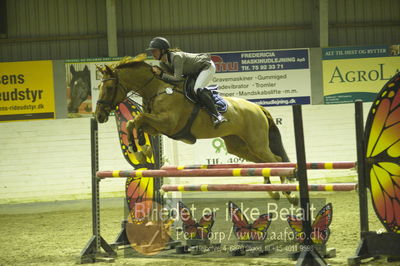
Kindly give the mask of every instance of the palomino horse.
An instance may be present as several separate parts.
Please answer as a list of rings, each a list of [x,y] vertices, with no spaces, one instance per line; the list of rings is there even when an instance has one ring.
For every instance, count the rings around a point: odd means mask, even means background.
[[[188,124],[195,105],[187,99],[183,93],[183,84],[172,85],[161,80],[152,73],[150,65],[144,62],[146,55],[140,55],[134,58],[125,58],[111,68],[107,65],[103,68],[97,67],[103,75],[99,96],[95,113],[98,122],[103,123],[107,121],[110,112],[133,91],[143,98],[144,113],[139,114],[135,119],[128,122],[127,126],[129,149],[134,152],[138,151],[133,134],[135,128],[139,136],[138,144],[144,146],[145,142],[140,136],[143,131],[151,135],[163,134],[178,140],[193,144],[197,139],[201,139],[221,137],[225,143],[228,153],[235,155],[249,161],[257,163],[268,162],[285,162],[289,161],[283,146],[280,133],[272,117],[265,108],[241,98],[229,97],[224,98],[228,104],[228,110],[223,114],[228,121],[221,124],[218,128],[214,128],[209,114],[201,108],[196,117]],[[285,194],[292,203],[296,203],[298,199],[291,192]],[[279,193],[272,193],[271,196],[275,199],[279,198]],[[182,133],[182,129],[188,129],[188,134]],[[266,183],[270,183],[269,177],[264,177]],[[285,183],[285,177],[281,177],[281,181]]]

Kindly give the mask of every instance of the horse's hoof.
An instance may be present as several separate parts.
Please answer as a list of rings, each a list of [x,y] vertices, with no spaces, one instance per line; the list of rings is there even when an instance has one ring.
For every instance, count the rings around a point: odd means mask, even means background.
[[[289,202],[290,203],[295,206],[297,206],[299,203],[299,198],[296,196],[298,195],[292,194],[288,195],[286,195],[287,198]]]
[[[141,151],[139,152],[134,152],[134,154],[137,160],[140,164],[142,164],[146,163],[146,158],[145,154]]]
[[[136,153],[138,151],[136,145],[129,145],[128,147],[128,151],[131,153]]]
[[[148,158],[151,158],[153,154],[153,151],[151,146],[149,145],[145,145],[141,147],[144,155]]]
[[[290,183],[296,182],[297,180],[296,174],[291,175],[287,176],[286,177],[286,178],[289,182]]]
[[[141,129],[139,129],[137,130],[138,138],[138,143],[141,147],[142,146],[146,144],[146,139],[144,133],[145,132]]]
[[[280,199],[280,195],[279,192],[274,192],[270,191],[268,192],[271,198],[275,200],[279,200]]]

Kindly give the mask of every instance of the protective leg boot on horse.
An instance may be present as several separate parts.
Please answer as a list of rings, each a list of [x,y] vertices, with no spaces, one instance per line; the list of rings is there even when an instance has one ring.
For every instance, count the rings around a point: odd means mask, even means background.
[[[217,108],[214,103],[212,96],[212,92],[209,90],[205,88],[200,88],[198,89],[197,90],[197,95],[199,98],[201,104],[205,106],[211,115],[213,119],[213,124],[216,129],[219,125],[227,120],[225,117],[218,112]]]

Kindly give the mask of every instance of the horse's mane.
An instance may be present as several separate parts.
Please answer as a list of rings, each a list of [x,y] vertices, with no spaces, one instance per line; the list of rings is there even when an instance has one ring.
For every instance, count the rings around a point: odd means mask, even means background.
[[[112,67],[115,69],[120,69],[132,67],[137,65],[140,64],[148,65],[149,67],[151,66],[144,62],[145,59],[147,59],[147,55],[145,54],[140,54],[135,57],[134,58],[129,56],[127,56],[123,58]]]

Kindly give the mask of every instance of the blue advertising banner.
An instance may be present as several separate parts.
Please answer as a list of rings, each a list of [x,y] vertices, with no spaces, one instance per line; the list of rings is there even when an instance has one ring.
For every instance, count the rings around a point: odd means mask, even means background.
[[[222,96],[233,97],[241,97],[264,106],[290,105],[297,104],[309,104],[311,101],[311,88],[309,60],[309,49],[294,49],[292,50],[278,50],[252,51],[225,53],[212,53],[212,59],[216,65],[217,71],[211,83],[219,85],[219,90]]]

